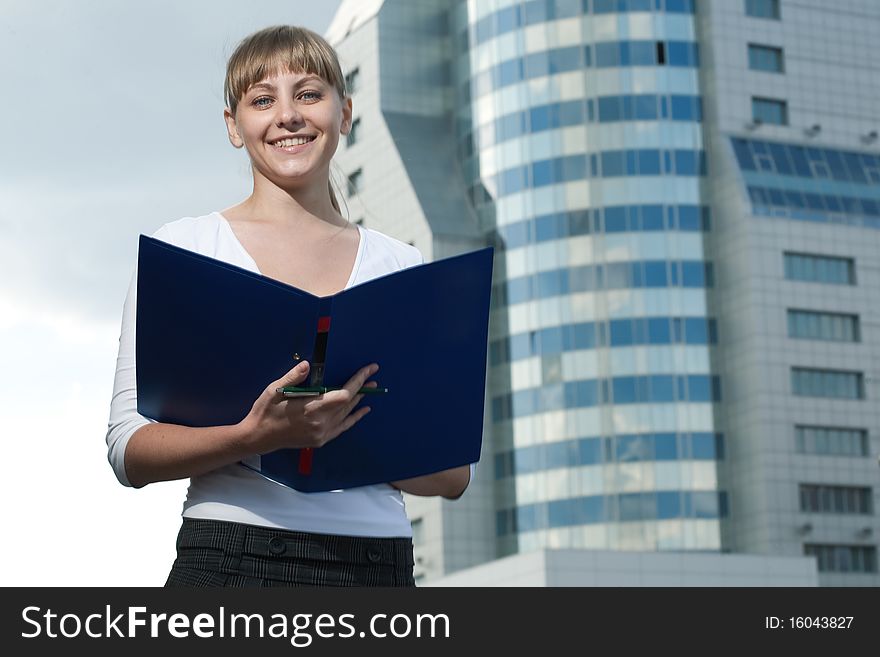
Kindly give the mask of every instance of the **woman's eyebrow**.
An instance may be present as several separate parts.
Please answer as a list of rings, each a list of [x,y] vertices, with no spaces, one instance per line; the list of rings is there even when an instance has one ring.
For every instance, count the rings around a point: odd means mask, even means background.
[[[309,75],[302,78],[293,84],[297,87],[313,82],[323,83],[323,79],[317,75]],[[277,88],[273,84],[264,81],[255,84],[250,87],[249,91],[260,89],[274,90]]]

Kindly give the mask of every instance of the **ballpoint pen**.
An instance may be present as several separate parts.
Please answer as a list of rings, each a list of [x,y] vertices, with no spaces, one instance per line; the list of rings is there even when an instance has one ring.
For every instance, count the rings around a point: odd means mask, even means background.
[[[340,390],[343,388],[319,386],[307,387],[285,386],[276,388],[276,392],[281,393],[286,397],[317,396],[335,390]],[[358,392],[361,394],[380,394],[389,392],[389,388],[373,387],[362,387]]]

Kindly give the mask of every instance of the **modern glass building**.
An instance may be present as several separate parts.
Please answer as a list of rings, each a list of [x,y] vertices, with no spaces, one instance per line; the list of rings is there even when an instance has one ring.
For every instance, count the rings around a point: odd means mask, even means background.
[[[872,369],[880,362],[877,311],[880,288],[880,154],[877,137],[880,78],[870,66],[871,34],[880,32],[880,6],[869,0],[835,2],[833,13],[821,0],[432,0],[344,1],[327,33],[352,81],[357,132],[338,153],[352,219],[413,243],[431,260],[492,243],[496,248],[483,457],[471,488],[461,501],[408,498],[418,558],[417,574],[427,580],[508,555],[552,548],[735,553],[815,557],[820,585],[878,585],[876,516],[880,414]]]

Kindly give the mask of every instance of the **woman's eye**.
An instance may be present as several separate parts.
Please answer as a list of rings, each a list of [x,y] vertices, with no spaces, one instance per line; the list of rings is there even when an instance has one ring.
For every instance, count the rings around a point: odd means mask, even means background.
[[[271,102],[271,98],[267,97],[260,97],[253,99],[252,104],[257,107],[264,107],[268,106]]]
[[[316,101],[321,99],[321,94],[316,91],[304,91],[300,96],[301,100],[312,101]]]

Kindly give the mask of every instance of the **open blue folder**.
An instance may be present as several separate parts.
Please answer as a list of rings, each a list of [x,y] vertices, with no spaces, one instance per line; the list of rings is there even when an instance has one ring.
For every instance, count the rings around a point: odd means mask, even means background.
[[[374,361],[381,367],[373,379],[390,392],[366,397],[372,411],[338,438],[315,450],[284,449],[243,462],[268,478],[303,492],[327,491],[404,479],[479,461],[483,428],[489,308],[493,260],[491,247],[394,272],[322,298],[253,272],[143,235],[139,238],[136,343],[138,413],[154,420],[190,426],[228,425],[241,421],[265,387],[293,368],[298,358],[310,361],[313,376],[323,355],[323,386],[342,386],[360,368]]]

